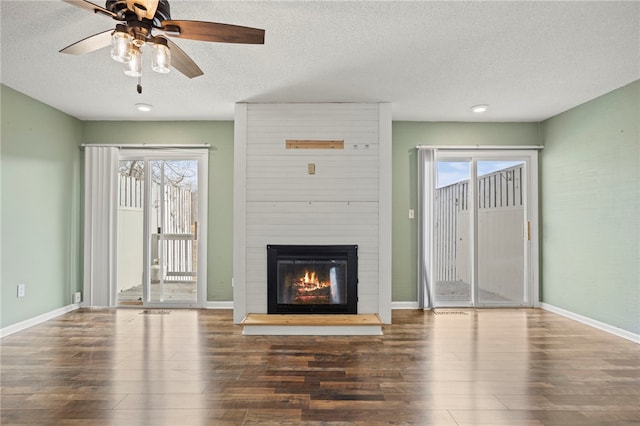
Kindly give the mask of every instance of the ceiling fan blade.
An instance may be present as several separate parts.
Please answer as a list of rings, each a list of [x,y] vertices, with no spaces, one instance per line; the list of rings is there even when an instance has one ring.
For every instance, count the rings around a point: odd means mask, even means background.
[[[118,19],[116,14],[102,7],[88,1],[84,0],[62,0],[65,2],[80,8],[90,11],[94,13],[101,14],[111,18]]]
[[[259,44],[264,44],[264,37],[265,31],[261,29],[225,24],[201,21],[179,20],[166,20],[162,22],[162,28],[168,35],[179,38],[183,38],[204,41],[230,43]]]
[[[95,34],[68,46],[59,51],[62,53],[78,55],[87,53],[109,46],[111,43],[111,35],[114,30],[110,29],[105,31]]]
[[[189,78],[199,77],[197,76],[203,75],[203,72],[193,60],[181,49],[174,43],[171,40],[167,39],[167,43],[171,53],[171,65],[177,70]]]

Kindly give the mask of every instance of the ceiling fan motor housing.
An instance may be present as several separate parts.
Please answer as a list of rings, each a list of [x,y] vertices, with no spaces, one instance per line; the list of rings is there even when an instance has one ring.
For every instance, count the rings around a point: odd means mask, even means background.
[[[118,19],[126,21],[133,19],[138,19],[135,13],[127,8],[127,4],[126,0],[106,0],[105,8],[118,16]],[[170,8],[168,0],[159,0],[158,3],[157,8],[152,21],[153,26],[159,28],[162,26],[162,21],[171,19],[170,12]]]

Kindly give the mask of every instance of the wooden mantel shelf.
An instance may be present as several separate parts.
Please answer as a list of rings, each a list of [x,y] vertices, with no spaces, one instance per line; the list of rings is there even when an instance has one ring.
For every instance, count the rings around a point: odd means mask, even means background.
[[[382,335],[382,322],[377,314],[290,314],[248,314],[241,324],[244,329],[243,334],[250,335]]]

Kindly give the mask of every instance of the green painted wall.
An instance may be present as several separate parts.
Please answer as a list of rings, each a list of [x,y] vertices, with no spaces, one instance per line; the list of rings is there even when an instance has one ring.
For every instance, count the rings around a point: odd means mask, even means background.
[[[417,301],[417,266],[418,228],[416,219],[408,219],[408,209],[414,209],[417,213],[417,162],[415,146],[423,145],[539,145],[539,125],[535,123],[473,123],[451,122],[394,122],[392,129],[392,198],[393,202],[392,247],[392,301]]]
[[[5,327],[72,304],[72,294],[79,290],[80,262],[80,156],[81,124],[78,120],[5,86],[0,84],[1,110],[1,145],[0,149],[1,181],[1,304],[0,327]],[[17,299],[17,283],[26,283],[26,297]]]
[[[545,144],[541,164],[543,226],[542,231],[542,297],[544,302],[634,333],[640,333],[640,144],[640,80],[543,122],[541,129]]]
[[[89,144],[200,144],[207,143],[215,147],[209,151],[208,248],[208,281],[207,301],[232,301],[233,297],[231,282],[233,261],[232,257],[233,197],[233,122],[211,121],[148,122],[121,121],[87,121],[82,123],[82,142]]]

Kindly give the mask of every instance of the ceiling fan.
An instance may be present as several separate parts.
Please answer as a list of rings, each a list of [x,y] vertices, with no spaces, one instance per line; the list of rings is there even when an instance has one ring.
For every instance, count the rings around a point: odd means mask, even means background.
[[[116,27],[93,35],[63,48],[60,52],[78,55],[91,52],[111,45],[111,58],[125,64],[125,74],[138,78],[138,94],[142,91],[140,79],[142,74],[141,59],[141,48],[146,45],[150,45],[152,49],[152,70],[161,73],[167,73],[172,66],[190,79],[199,76],[204,73],[188,55],[166,36],[213,42],[252,44],[264,44],[264,30],[260,29],[212,22],[187,20],[172,20],[170,16],[170,8],[168,0],[107,0],[104,8],[85,0],[62,0],[68,3],[94,13],[109,17],[120,22]]]

